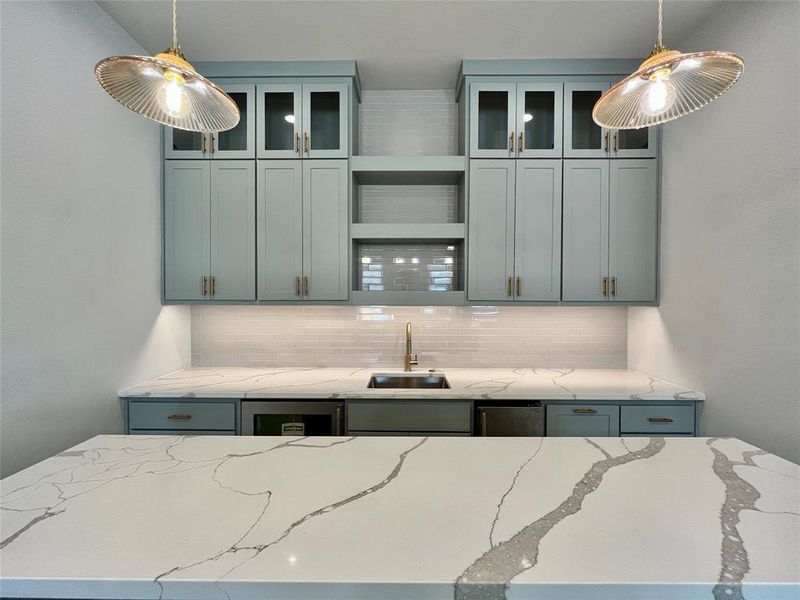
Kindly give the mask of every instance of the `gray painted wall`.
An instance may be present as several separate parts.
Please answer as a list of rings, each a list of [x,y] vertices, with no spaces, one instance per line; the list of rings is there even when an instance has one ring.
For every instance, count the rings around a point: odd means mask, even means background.
[[[94,63],[106,55],[144,52],[95,2],[1,2],[0,7],[2,26],[2,121],[1,248],[2,252],[0,404],[0,467],[3,477],[94,435],[121,432],[121,410],[115,393],[119,387],[185,366],[189,360],[190,311],[187,307],[161,307],[159,287],[160,173],[158,126],[122,108],[102,91],[93,78]]]
[[[662,254],[662,299],[660,308],[630,308],[629,313],[629,366],[706,391],[706,432],[713,436],[734,436],[800,463],[800,169],[800,113],[797,57],[800,53],[800,4],[793,2],[729,3],[677,47],[683,50],[725,49],[741,52],[748,66],[742,80],[722,98],[700,111],[665,126],[663,142]]]

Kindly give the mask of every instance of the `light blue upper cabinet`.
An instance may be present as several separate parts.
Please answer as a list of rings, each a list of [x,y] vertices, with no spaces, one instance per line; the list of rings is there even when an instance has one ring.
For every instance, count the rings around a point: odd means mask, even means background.
[[[608,229],[609,207],[609,160],[564,160],[562,299],[568,301],[602,302],[608,300]]]
[[[257,116],[258,120],[257,145],[257,158],[347,158],[349,145],[349,125],[348,112],[349,108],[348,87],[345,83],[272,83],[257,86]]]
[[[349,237],[348,165],[347,160],[318,160],[303,162],[303,269],[302,294],[306,300],[346,300],[349,295],[349,276],[350,266],[348,257]]]
[[[164,127],[164,157],[170,159],[246,159],[255,157],[255,136],[256,129],[255,84],[224,84],[220,86],[230,95],[240,111],[240,120],[237,126],[228,131],[205,134]]]
[[[560,158],[562,154],[562,128],[563,84],[559,82],[542,82],[540,83],[520,83],[516,85],[516,101],[515,105],[517,142],[516,147],[517,158]]]
[[[652,158],[657,156],[658,152],[658,127],[650,127],[641,129],[629,130],[615,130],[611,132],[610,148],[610,158]]]
[[[258,124],[257,141],[257,158],[302,158],[301,138],[302,132],[302,85],[292,83],[275,83],[257,85],[257,120]]]
[[[469,158],[513,158],[516,154],[516,83],[480,83],[470,83]]]
[[[468,299],[473,302],[513,300],[514,225],[516,160],[488,160],[470,160],[469,173],[469,190],[468,281]]]
[[[256,227],[255,170],[254,162],[230,160],[211,162],[210,227],[210,291],[212,300],[255,300]]]
[[[518,161],[516,165],[515,241],[514,250],[514,299],[520,301],[559,301],[561,289],[561,255],[562,161],[557,159],[543,160]]]
[[[600,127],[593,121],[592,114],[593,107],[604,91],[610,87],[608,80],[598,82],[569,82],[565,84],[564,95],[564,156],[568,158],[608,158],[611,146],[610,131]]]
[[[303,177],[302,160],[257,160],[258,299],[288,301],[301,299],[303,235]]]
[[[165,165],[164,180],[164,295],[166,300],[189,301],[210,299],[209,263],[210,223],[210,163],[206,161],[167,161]]]
[[[610,169],[609,256],[609,299],[613,302],[655,302],[657,293],[658,236],[657,161],[652,159],[611,161]]]

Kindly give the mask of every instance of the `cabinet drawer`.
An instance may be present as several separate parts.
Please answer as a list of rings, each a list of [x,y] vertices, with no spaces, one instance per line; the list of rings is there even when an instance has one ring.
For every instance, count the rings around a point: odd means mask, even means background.
[[[348,431],[383,431],[402,432],[406,434],[410,431],[441,432],[460,432],[467,433],[471,431],[471,402],[452,402],[428,400],[420,402],[395,402],[391,401],[369,402],[349,402],[347,408]]]
[[[546,436],[551,437],[613,437],[619,435],[619,406],[607,405],[585,404],[587,405],[550,405],[546,407]]]
[[[158,429],[181,430],[236,430],[235,403],[211,402],[207,403],[191,402],[145,402],[131,401],[129,405],[129,429]]]
[[[168,436],[172,435],[193,436],[234,436],[238,434],[233,430],[223,430],[221,431],[215,430],[153,430],[137,429],[130,432],[131,435],[161,435]]]
[[[690,405],[668,406],[621,406],[621,432],[626,433],[693,433],[695,426],[695,407]]]

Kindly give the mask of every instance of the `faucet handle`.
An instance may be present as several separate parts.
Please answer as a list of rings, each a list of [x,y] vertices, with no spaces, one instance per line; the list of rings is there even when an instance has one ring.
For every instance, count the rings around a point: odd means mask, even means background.
[[[414,365],[416,365],[415,366],[419,364],[418,360],[418,356],[415,352],[415,354],[409,356],[409,364]]]

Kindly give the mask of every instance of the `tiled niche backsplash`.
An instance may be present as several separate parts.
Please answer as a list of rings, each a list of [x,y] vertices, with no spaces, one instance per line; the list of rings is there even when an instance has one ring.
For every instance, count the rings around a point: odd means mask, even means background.
[[[352,366],[401,368],[404,349],[404,323],[412,321],[414,350],[419,356],[419,368],[470,367],[626,368],[627,359],[627,307],[404,307],[326,306],[193,306],[192,311],[192,366],[212,366],[273,367],[282,366]]]

